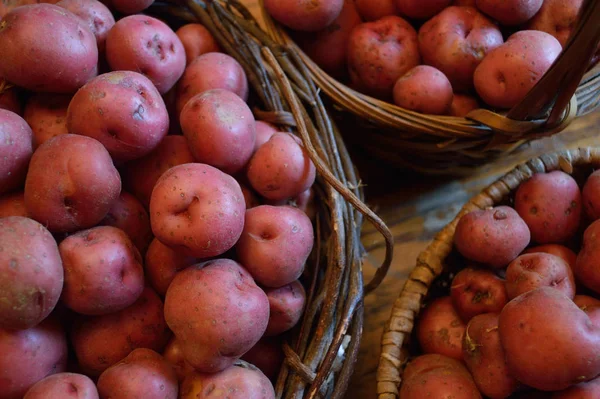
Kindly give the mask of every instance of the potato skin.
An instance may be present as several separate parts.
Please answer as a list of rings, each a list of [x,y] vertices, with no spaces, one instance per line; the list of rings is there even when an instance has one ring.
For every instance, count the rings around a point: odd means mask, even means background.
[[[507,0],[500,2],[492,0],[476,0],[477,8],[503,25],[519,25],[524,23],[531,19],[540,9],[544,1],[545,0]]]
[[[136,302],[132,305],[118,312],[99,316],[82,316],[76,319],[72,327],[70,337],[77,359],[82,370],[89,376],[98,376],[105,370],[125,357],[133,350],[139,348],[146,348],[161,352],[171,336],[164,319],[163,303],[153,290],[146,287]]]
[[[165,244],[187,255],[202,258],[214,257],[222,254],[233,247],[240,237],[244,225],[245,203],[239,184],[230,176],[211,166],[198,163],[177,165],[165,172],[157,182],[153,191],[150,203],[151,226],[155,237]]]
[[[18,115],[8,110],[0,109],[0,194],[7,193],[19,188],[24,182],[27,172],[29,163],[33,153],[32,146],[32,132],[25,120]]]
[[[180,343],[179,342],[176,337],[172,337],[162,353],[164,360],[170,364],[174,371],[177,377],[179,383],[183,382],[186,376],[195,372],[195,369],[185,360]]]
[[[454,308],[464,322],[468,323],[474,316],[485,313],[499,313],[508,301],[508,298],[505,286],[505,281],[489,270],[466,268],[456,274],[452,281],[450,289],[450,294]]]
[[[398,11],[395,4],[395,0],[355,0],[355,5],[360,15],[364,21],[375,21],[384,17],[392,15],[396,15]]]
[[[99,53],[103,53],[105,48],[106,37],[115,24],[114,17],[108,8],[102,2],[95,0],[60,0],[56,5],[68,10],[81,19],[95,36]]]
[[[203,54],[211,52],[219,52],[220,48],[217,42],[210,32],[203,25],[196,23],[190,23],[182,26],[175,32],[183,45],[186,56],[186,65],[189,65],[194,59]]]
[[[424,1],[420,0],[395,0],[396,7],[399,11],[401,15],[414,19],[426,20],[432,17],[447,7],[452,3],[452,0],[428,0]]]
[[[588,176],[582,190],[582,200],[585,214],[590,220],[594,221],[600,218],[600,170],[595,170],[592,174]]]
[[[447,113],[452,103],[453,95],[452,87],[446,76],[440,71],[430,66],[424,65],[419,65],[410,70],[396,81],[393,89],[394,103],[400,107],[426,114],[432,114],[439,115]]]
[[[513,206],[529,227],[532,241],[542,244],[553,243],[563,243],[570,239],[576,233],[580,223],[582,207],[582,200],[580,190],[575,180],[569,175],[561,171],[555,171],[548,173],[541,173],[533,175],[530,179],[522,183],[516,192]]]
[[[506,206],[500,206],[490,209],[473,211],[461,217],[456,227],[454,238],[454,243],[459,252],[468,259],[481,263],[494,269],[502,268],[518,256],[529,243],[530,239],[530,233],[527,225],[514,209]]]
[[[5,15],[0,24],[0,53],[3,57],[0,61],[0,75],[15,84],[28,90],[58,93],[70,93],[74,92],[97,74],[98,52],[95,37],[83,21],[69,11],[52,4],[34,4],[15,8]],[[24,56],[35,53],[35,57]],[[43,40],[35,40],[31,38],[43,38]]]
[[[528,248],[522,253],[525,254],[540,252],[549,254],[557,256],[564,260],[569,266],[573,270],[575,267],[577,258],[577,254],[570,249],[562,245],[558,244],[546,244],[544,245],[540,245]]]
[[[595,399],[600,397],[600,376],[590,381],[577,384],[570,387],[562,391],[556,392],[552,394],[551,399]]]
[[[573,299],[573,301],[578,307],[584,311],[588,309],[596,307],[600,307],[600,300],[590,296],[584,295],[575,295]]]
[[[145,270],[145,275],[150,284],[159,295],[164,297],[169,286],[178,271],[179,271],[198,262],[198,258],[187,256],[161,243],[158,239],[154,238],[149,247],[146,253],[144,266]]]
[[[241,359],[257,367],[273,382],[275,381],[279,373],[284,360],[284,354],[282,348],[282,341],[280,337],[263,337],[247,352],[243,355]]]
[[[99,394],[102,398],[119,399],[177,399],[178,391],[178,384],[175,372],[169,363],[165,361],[161,355],[152,350],[144,348],[134,349],[127,357],[105,370],[100,376],[97,385]]]
[[[47,141],[38,148],[32,157],[25,184],[24,196],[27,209],[34,219],[45,225],[52,232],[71,232],[94,226],[103,219],[120,193],[121,187],[120,177],[108,153],[101,143],[91,138],[73,134],[58,135]]]
[[[451,116],[461,117],[465,117],[470,112],[481,107],[477,98],[472,96],[458,93],[454,93],[453,99],[448,113]]]
[[[67,109],[72,97],[71,95],[49,94],[42,93],[33,95],[28,101],[25,106],[24,113],[24,118],[31,128],[33,135],[33,146],[36,148],[46,141],[55,136],[69,133],[66,124]]]
[[[511,374],[521,382],[534,388],[545,391],[562,390],[573,384],[589,380],[600,374],[600,331],[591,321],[589,317],[574,304],[572,300],[556,289],[549,287],[542,287],[519,296],[508,303],[500,313],[499,330],[502,345]]]
[[[583,2],[582,0],[544,0],[539,11],[534,16],[527,24],[526,29],[531,30],[537,30],[549,33],[557,39],[564,48],[572,32],[572,30],[578,18],[578,15]]]
[[[189,267],[177,274],[168,289],[165,299],[165,315],[168,326],[173,331],[181,346],[185,359],[198,371],[212,373],[224,370],[255,345],[265,332],[269,317],[269,301],[264,291],[257,286],[248,272],[237,262],[227,259],[218,259]],[[194,306],[181,306],[192,302]]]
[[[306,293],[304,288],[298,280],[279,288],[264,289],[268,298],[270,310],[269,321],[265,332],[265,336],[271,336],[278,335],[293,328],[299,321],[303,313],[306,303]]]
[[[21,399],[30,387],[47,376],[65,371],[67,360],[67,341],[63,329],[56,319],[49,317],[36,326],[26,330],[12,330],[0,329],[0,373],[0,399]]]
[[[256,136],[254,152],[261,146],[267,142],[275,133],[280,131],[273,125],[264,121],[256,120],[255,125]]]
[[[67,372],[64,372],[51,375],[39,381],[28,390],[23,399],[99,399],[98,392],[94,383],[90,378],[85,375]]]
[[[578,281],[585,286],[597,293],[600,293],[600,273],[598,269],[598,258],[600,251],[600,243],[597,238],[600,233],[600,221],[597,220],[587,227],[584,233],[583,238],[582,245],[577,257],[576,265],[573,271]]]
[[[14,192],[10,194],[6,194],[0,197],[0,218],[12,216],[20,216],[30,218],[30,216],[26,209],[24,197],[24,193],[21,191],[19,192]]]
[[[487,313],[477,315],[471,319],[466,328],[463,344],[463,358],[479,390],[487,397],[491,399],[502,399],[511,395],[518,388],[518,381],[510,375],[504,356],[504,352],[500,342],[498,329],[499,313]]]
[[[419,343],[424,353],[435,353],[457,359],[462,361],[462,342],[466,326],[457,313],[452,304],[452,299],[448,296],[434,300],[428,304],[421,314],[416,324],[416,335]]]
[[[264,0],[264,6],[268,13],[276,20],[282,24],[294,30],[301,31],[315,32],[324,29],[332,23],[337,18],[341,11],[343,6],[344,0]]]

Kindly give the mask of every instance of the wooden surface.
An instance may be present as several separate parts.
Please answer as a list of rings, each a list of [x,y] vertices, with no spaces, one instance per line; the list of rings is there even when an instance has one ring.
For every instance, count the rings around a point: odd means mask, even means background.
[[[478,169],[473,176],[459,179],[425,177],[390,169],[367,156],[358,148],[352,148],[354,159],[366,188],[367,201],[382,217],[392,230],[396,241],[394,262],[386,279],[376,291],[365,299],[365,318],[360,353],[346,399],[376,399],[376,371],[379,359],[381,335],[389,317],[392,305],[415,262],[417,255],[427,246],[433,235],[452,219],[466,201],[487,185],[519,163],[543,153],[565,148],[574,148],[584,146],[600,146],[600,111],[577,119],[566,130],[555,136],[538,140],[522,147],[512,155]],[[365,279],[369,278],[374,272],[374,265],[379,265],[384,254],[381,239],[371,226],[363,226],[363,243],[369,252],[364,268]],[[254,14],[260,16],[257,0],[243,0]],[[348,132],[355,126],[341,126],[342,130]]]

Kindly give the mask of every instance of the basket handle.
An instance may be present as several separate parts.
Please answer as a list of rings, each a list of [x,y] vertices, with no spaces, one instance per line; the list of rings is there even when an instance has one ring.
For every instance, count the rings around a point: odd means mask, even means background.
[[[546,128],[551,127],[559,121],[576,90],[578,85],[589,66],[590,61],[594,55],[600,40],[600,0],[584,0],[577,23],[574,28],[570,38],[558,58],[544,75],[530,91],[520,103],[515,106],[508,112],[507,117],[514,120],[527,120],[543,118],[552,106],[552,108],[546,122]]]

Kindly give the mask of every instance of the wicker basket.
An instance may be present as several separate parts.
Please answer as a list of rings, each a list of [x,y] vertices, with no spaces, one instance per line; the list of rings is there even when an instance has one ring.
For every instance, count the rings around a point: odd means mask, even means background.
[[[465,118],[446,116],[425,115],[404,109],[355,91],[328,75],[300,50],[283,28],[278,24],[262,9],[267,29],[274,40],[298,51],[315,81],[340,112],[340,117],[345,118],[353,114],[363,126],[350,140],[364,148],[372,155],[392,165],[432,174],[468,174],[477,166],[516,148],[527,141],[556,133],[564,129],[574,117],[593,111],[600,105],[600,63],[588,71],[588,66],[600,40],[600,2],[596,0],[585,0],[582,10],[581,17],[572,37],[553,66],[521,102],[508,112],[500,114],[484,109],[474,110]]]
[[[239,61],[246,73],[252,88],[250,103],[257,118],[271,122],[286,130],[299,135],[316,167],[318,175],[315,187],[318,211],[315,246],[303,280],[307,289],[307,306],[301,325],[296,328],[284,344],[285,361],[275,387],[277,398],[341,398],[344,394],[357,356],[362,330],[363,311],[362,307],[363,295],[378,286],[390,265],[393,247],[392,236],[385,225],[362,201],[362,192],[356,172],[337,129],[330,119],[317,94],[317,89],[299,58],[295,57],[293,51],[282,52],[279,46],[269,46],[264,39],[268,37],[244,6],[236,0],[174,1],[154,4],[147,12],[168,21],[173,28],[188,22],[200,22],[211,32],[225,51]],[[362,278],[362,263],[363,249],[360,242],[360,233],[364,217],[374,224],[387,240],[387,256],[373,280],[364,286]]]
[[[452,261],[456,253],[453,249],[453,239],[456,226],[460,218],[468,212],[510,202],[511,193],[522,183],[534,174],[560,170],[575,176],[579,181],[600,166],[600,148],[585,148],[554,153],[535,158],[518,166],[474,197],[463,207],[453,221],[437,234],[430,245],[418,256],[415,267],[411,272],[398,298],[394,303],[391,316],[382,338],[382,350],[377,375],[377,391],[379,399],[398,399],[403,370],[412,353],[410,339],[416,319],[425,300],[442,295],[448,295],[452,276],[465,264]]]

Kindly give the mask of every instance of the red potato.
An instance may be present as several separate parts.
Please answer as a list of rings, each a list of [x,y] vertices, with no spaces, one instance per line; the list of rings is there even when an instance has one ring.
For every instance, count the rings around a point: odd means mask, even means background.
[[[484,102],[493,107],[500,108],[511,108],[520,102],[551,66],[562,50],[560,43],[552,36],[544,32],[529,30],[523,30],[515,33],[508,38],[506,42],[489,52],[474,71],[473,78],[475,89]]]
[[[160,296],[164,297],[168,288],[177,272],[197,262],[197,258],[187,256],[163,244],[162,244],[156,237],[151,243],[145,256],[145,271],[146,277],[151,285]]]
[[[503,25],[513,26],[514,25],[520,25],[531,19],[540,9],[544,1],[545,0],[507,0],[500,2],[492,0],[476,0],[477,8]]]
[[[473,7],[464,7],[450,6],[423,24],[418,33],[419,48],[424,64],[430,65],[440,70],[450,81],[455,92],[467,91],[473,88],[473,73],[486,55],[503,43],[502,33],[496,25]]]
[[[595,170],[592,174],[588,176],[582,190],[582,198],[585,215],[592,221],[600,219],[600,170]]]
[[[4,109],[15,113],[21,116],[22,114],[22,107],[21,100],[18,89],[14,86],[7,82],[4,78],[0,77],[0,109]],[[0,9],[0,20],[2,16]],[[0,4],[0,8],[2,7]]]
[[[118,228],[125,232],[140,253],[143,258],[153,238],[149,216],[143,205],[132,195],[126,192],[122,191],[103,220],[100,223],[100,225],[111,226]]]
[[[518,388],[518,382],[510,373],[507,366],[498,330],[499,313],[486,313],[474,316],[467,325],[463,342],[463,358],[479,390],[487,397],[491,399],[503,399],[508,397]]]
[[[89,137],[65,133],[47,141],[38,148],[32,157],[25,184],[24,196],[27,209],[34,219],[45,225],[52,232],[71,232],[94,226],[103,219],[120,193],[121,185],[120,177],[108,153],[101,143]]]
[[[260,195],[271,200],[283,200],[297,196],[312,186],[316,177],[316,169],[307,152],[297,138],[291,134],[281,132],[274,135],[254,153],[248,165],[247,176],[252,187]]]
[[[191,163],[174,167],[165,172],[157,182],[153,191],[150,203],[151,226],[155,237],[165,244],[190,256],[205,258],[221,255],[233,247],[241,235],[244,225],[245,203],[239,184],[230,176],[211,166],[198,163]]]
[[[254,151],[256,135],[254,118],[252,112],[246,103],[235,94],[227,90],[219,89],[206,91],[191,98],[184,107],[180,116],[180,121],[183,132],[188,141],[189,147],[196,161],[216,167],[229,174],[234,174],[240,171],[247,163]]]
[[[71,95],[44,94],[36,94],[31,97],[25,105],[24,114],[24,118],[31,128],[33,135],[33,147],[36,148],[51,138],[59,135],[68,133],[66,122],[67,110],[72,97]]]
[[[585,295],[575,295],[573,299],[573,302],[581,309],[585,311],[586,311],[591,308],[600,307],[600,299],[597,299],[593,297]]]
[[[576,264],[573,270],[576,278],[581,284],[597,293],[600,293],[600,271],[598,268],[598,259],[600,252],[600,243],[597,238],[600,233],[600,221],[595,221],[589,226],[587,228],[584,233],[581,248],[578,254]]]
[[[109,2],[111,7],[124,14],[136,14],[146,9],[151,6],[154,2],[154,0],[105,0]]]
[[[294,30],[313,32],[324,29],[332,23],[339,15],[343,7],[344,0],[264,0],[264,7],[269,14],[277,21],[286,26]]]
[[[481,263],[494,269],[503,268],[520,254],[530,241],[530,233],[526,223],[515,210],[507,206],[497,206],[499,207],[474,211],[462,216],[456,227],[454,238],[454,243],[458,251],[468,259]]]
[[[580,223],[582,207],[581,193],[576,181],[569,175],[561,171],[554,171],[549,173],[542,173],[534,174],[531,178],[520,185],[515,194],[514,207],[529,227],[532,241],[542,244],[551,243],[564,243],[575,235]]]
[[[388,16],[374,22],[363,23],[354,28],[348,40],[348,66],[352,84],[359,90],[368,94],[382,98],[391,98],[394,85],[398,78],[420,63],[420,58],[416,31],[407,21],[397,16]]]
[[[590,381],[578,384],[572,386],[562,391],[556,392],[552,394],[551,399],[595,399],[600,397],[600,376]]]
[[[169,135],[164,138],[152,152],[142,158],[131,161],[126,164],[123,169],[124,186],[147,208],[149,207],[152,191],[156,183],[162,174],[171,168],[178,165],[195,162],[185,137]]]
[[[105,42],[109,32],[115,24],[115,20],[110,10],[102,2],[95,0],[60,0],[56,5],[68,10],[81,19],[95,36],[99,53],[103,53],[105,48]]]
[[[476,0],[454,0],[452,3],[452,5],[459,6],[463,6],[476,7]]]
[[[269,301],[263,290],[257,286],[248,272],[236,262],[228,259],[218,259],[189,267],[177,274],[168,289],[165,300],[165,316],[168,325],[179,341],[185,358],[195,369],[201,372],[213,373],[226,369],[255,345],[265,332],[269,318]],[[184,304],[193,304],[193,306],[181,306]]]
[[[65,371],[67,362],[67,342],[65,334],[60,324],[51,317],[46,319],[39,324],[27,330],[10,330],[0,329],[0,382],[0,399],[21,399],[33,385],[47,376]]]
[[[312,187],[297,195],[296,197],[284,200],[276,201],[267,200],[266,205],[283,206],[291,206],[299,209],[303,211],[310,219],[314,221],[317,211],[315,201],[315,193]]]
[[[28,390],[23,399],[99,399],[98,392],[94,383],[90,378],[84,375],[74,373],[64,372],[51,375],[38,382]]]
[[[120,399],[178,399],[178,383],[176,374],[171,366],[161,355],[150,349],[139,348],[134,350],[126,357],[103,372],[98,379],[97,386],[101,398]]]
[[[265,336],[273,336],[278,335],[293,328],[299,321],[303,313],[306,303],[306,293],[301,283],[298,280],[279,288],[264,289],[268,298],[270,310],[269,321],[265,332]]]
[[[282,348],[282,341],[277,337],[263,337],[247,352],[243,355],[241,359],[252,364],[261,370],[266,377],[273,381],[277,378],[278,375],[284,360],[284,354]]]
[[[392,15],[396,15],[398,11],[395,4],[395,0],[355,0],[355,4],[356,8],[363,20],[368,21],[375,21],[388,16]]]
[[[572,270],[568,264],[561,258],[557,256],[545,253],[533,253],[522,255],[518,257],[509,264],[506,273],[506,291],[510,300],[526,292],[545,286],[554,288],[560,291],[569,298],[573,298],[575,294],[575,282]]]
[[[529,21],[525,28],[529,30],[536,30],[546,32],[555,37],[560,43],[563,48],[566,44],[578,19],[579,12],[583,3],[583,0],[544,0],[538,12]]]
[[[275,399],[275,395],[273,387],[269,380],[261,371],[254,367],[246,364],[247,365],[234,365],[221,372],[213,374],[206,374],[198,372],[192,374],[187,377],[182,384],[180,390],[180,399]]]
[[[176,83],[184,72],[186,63],[185,52],[183,45],[173,30],[161,20],[144,15],[132,15],[119,20],[109,32],[106,41],[106,58],[112,70],[122,70],[139,72],[150,80],[161,94],[167,93]]]
[[[437,14],[451,4],[453,0],[395,0],[396,8],[399,10],[400,14],[413,19],[425,20],[430,18]]]
[[[97,74],[98,52],[95,37],[83,21],[69,11],[52,4],[35,4],[15,8],[3,17],[0,29],[0,75],[16,85],[30,90],[57,93],[72,93],[82,86]]]
[[[453,278],[450,293],[454,308],[464,322],[467,323],[476,315],[487,313],[499,313],[508,301],[508,298],[505,286],[505,281],[491,271],[487,270],[468,268],[464,268]]]
[[[393,91],[394,103],[400,107],[426,114],[432,114],[439,115],[447,113],[452,103],[453,95],[452,87],[446,76],[440,71],[430,66],[424,65],[419,65],[410,70],[396,81]]]
[[[32,146],[32,132],[25,120],[18,115],[8,110],[0,109],[0,194],[8,193],[23,186],[27,172],[29,163],[33,153]]]
[[[454,93],[453,99],[448,113],[449,115],[459,117],[464,117],[470,113],[473,110],[481,108],[478,100],[474,97],[469,95]]]
[[[237,95],[245,101],[247,101],[249,89],[246,75],[241,65],[232,57],[227,54],[213,52],[203,54],[192,61],[185,70],[183,75],[177,85],[176,98],[176,111],[178,116],[186,104],[192,97],[205,91],[213,89],[222,89],[231,91]]]
[[[138,73],[127,71],[116,71],[101,75],[89,82],[75,94],[68,108],[67,125],[69,132],[94,138],[103,144],[116,162],[123,162],[143,157],[152,151],[166,135],[169,124],[168,114],[163,99],[150,80]]]
[[[302,273],[305,263],[314,245],[314,236],[312,223],[305,213],[293,207],[280,207],[265,205],[246,210],[244,228],[236,247],[236,252],[240,261],[260,285],[267,287],[279,288],[291,283],[298,279]]]
[[[306,32],[300,33],[295,37],[295,41],[312,60],[327,73],[336,78],[344,77],[347,71],[347,42],[354,27],[358,26],[362,21],[353,0],[344,0],[344,4],[342,10],[336,19],[324,29],[316,32]]]
[[[424,353],[435,353],[457,359],[462,361],[462,342],[466,326],[457,313],[452,304],[452,299],[448,296],[439,298],[428,304],[421,314],[416,324],[417,339]]]
[[[267,142],[274,134],[279,132],[276,126],[266,122],[257,120],[256,119],[255,124],[256,139],[255,142],[254,153],[261,146]]]
[[[26,209],[24,197],[24,193],[22,192],[15,192],[11,194],[7,194],[0,197],[0,218],[12,216],[20,216],[30,218],[30,216]]]
[[[125,357],[135,349],[140,348],[146,348],[161,352],[171,336],[164,319],[163,303],[153,290],[146,287],[136,302],[132,305],[118,312],[100,316],[82,316],[76,319],[72,327],[70,337],[80,367],[88,376],[98,376],[105,370]]]
[[[165,348],[162,354],[165,360],[170,364],[174,371],[177,377],[178,382],[180,383],[184,380],[187,375],[194,373],[195,369],[185,360],[180,343],[175,336],[169,342]]]
[[[526,254],[539,252],[546,253],[557,256],[564,260],[569,266],[573,270],[575,267],[577,258],[577,254],[570,249],[562,245],[558,244],[548,244],[527,248],[522,254]]]
[[[183,45],[186,57],[186,65],[188,65],[197,57],[206,53],[215,52],[219,52],[220,48],[217,42],[210,32],[203,25],[196,23],[191,23],[182,26],[175,32]]]
[[[63,267],[56,242],[48,230],[34,220],[18,216],[0,218],[0,299],[0,328],[9,329],[25,329],[33,327],[42,321],[52,312],[60,297],[63,286]]]
[[[240,185],[244,198],[246,206],[246,210],[260,205],[260,202],[256,193],[251,189],[240,183]],[[1,204],[1,199],[0,201],[0,206]]]
[[[573,384],[590,380],[600,374],[600,329],[593,324],[588,316],[575,305],[572,300],[556,289],[549,287],[542,287],[519,296],[508,303],[500,313],[499,330],[501,342],[505,352],[507,364],[512,375],[524,384],[543,391],[562,390]]]
[[[88,230],[82,230],[66,238],[60,243],[59,248],[65,271],[65,282],[61,300],[69,308],[80,314],[91,315],[100,315],[117,312],[133,304],[140,296],[144,288],[144,280],[142,258],[132,242],[123,230],[110,226],[99,226]]]

